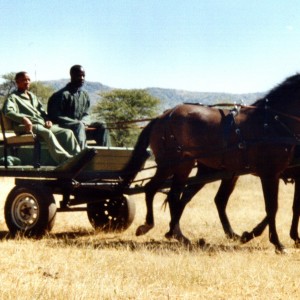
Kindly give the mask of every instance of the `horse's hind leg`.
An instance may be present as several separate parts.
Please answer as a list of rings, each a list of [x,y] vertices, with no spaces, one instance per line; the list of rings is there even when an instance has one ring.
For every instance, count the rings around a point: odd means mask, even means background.
[[[190,193],[188,188],[185,189],[182,197],[180,197],[183,187],[183,185],[177,183],[177,181],[173,180],[171,189],[168,194],[168,198],[167,200],[169,204],[171,218],[170,225],[170,230],[164,236],[169,239],[174,238],[183,243],[189,246],[190,242],[189,239],[184,236],[181,230],[179,222],[183,212],[186,205],[192,198],[205,184],[199,185],[197,185],[197,188],[191,190]]]
[[[174,238],[183,243],[189,245],[190,241],[182,234],[179,223],[186,204],[190,201],[197,191],[198,191],[206,184],[199,184],[196,188],[192,189],[186,188],[184,191],[185,184],[190,173],[193,167],[193,163],[189,162],[179,167],[174,175],[171,188],[168,194],[168,198],[167,198],[169,205],[171,218],[170,225],[170,230],[165,235],[166,238]]]
[[[233,239],[240,239],[240,236],[234,232],[232,228],[226,213],[226,208],[229,198],[233,191],[235,186],[238,179],[237,175],[232,177],[233,178],[227,179],[223,179],[216,195],[214,200],[218,211],[219,217],[223,227],[225,233],[228,238]]]
[[[290,236],[295,242],[295,246],[298,248],[300,248],[300,239],[298,233],[298,227],[300,212],[300,178],[295,178],[295,187],[293,205],[293,215],[290,232]]]
[[[168,176],[168,172],[165,168],[161,169],[162,168],[157,167],[157,170],[155,174],[151,180],[145,185],[145,195],[147,212],[146,213],[146,219],[144,224],[139,226],[136,231],[136,235],[138,236],[146,234],[146,233],[154,227],[153,203],[154,197],[157,192],[159,188]]]

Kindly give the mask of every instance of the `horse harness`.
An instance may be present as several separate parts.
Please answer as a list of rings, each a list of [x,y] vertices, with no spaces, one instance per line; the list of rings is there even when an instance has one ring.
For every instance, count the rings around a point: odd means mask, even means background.
[[[242,132],[238,125],[237,126],[236,117],[239,113],[239,107],[235,106],[234,108],[230,110],[228,115],[224,116],[223,127],[223,137],[222,139],[223,149],[230,149],[232,148],[228,146],[231,145],[230,140],[231,133],[234,132],[237,138],[237,148],[242,151],[242,158],[244,162],[245,168],[248,169],[249,167],[246,154],[247,144],[243,137]],[[221,167],[225,166],[224,165],[224,155],[223,155],[222,160]],[[224,111],[220,109],[220,113],[224,115]],[[225,153],[223,150],[223,154],[226,154]]]
[[[237,137],[237,148],[243,151],[243,157],[245,168],[249,169],[250,167],[247,160],[246,149],[251,145],[261,143],[281,143],[293,146],[300,145],[300,138],[299,134],[293,132],[290,128],[282,119],[279,115],[295,121],[300,123],[300,118],[295,116],[282,113],[274,110],[269,106],[268,99],[265,99],[264,112],[264,120],[263,124],[264,138],[259,140],[244,140],[241,130],[237,124],[236,117],[239,114],[241,106],[236,106],[228,112],[230,113],[224,118],[229,119],[224,122],[224,132],[223,136],[225,149],[229,149],[228,143],[229,137],[229,132],[234,131]],[[271,137],[271,131],[276,132],[276,124],[278,124],[281,129],[288,134],[288,137]],[[254,109],[259,109],[258,107],[254,106],[243,106]]]
[[[227,152],[238,148],[242,153],[242,158],[244,162],[245,170],[250,168],[247,158],[247,150],[249,146],[261,143],[279,143],[293,146],[300,145],[300,135],[293,132],[287,124],[282,120],[281,116],[300,122],[300,118],[273,110],[268,104],[268,99],[265,99],[265,103],[264,108],[254,106],[234,105],[234,108],[230,109],[229,113],[225,114],[223,109],[219,109],[220,113],[224,116],[223,120],[222,149],[218,149],[215,151],[208,153],[203,153],[202,157],[206,157],[218,154],[223,154],[222,162],[220,167],[222,168],[225,154]],[[243,136],[241,128],[238,125],[236,118],[239,114],[242,107],[244,108],[259,109],[264,109],[264,120],[263,124],[264,138],[260,139],[256,139],[246,140]],[[164,133],[161,140],[171,142],[172,147],[176,147],[177,154],[189,150],[198,150],[191,147],[187,147],[178,144],[170,126],[170,122],[167,122]],[[271,137],[271,132],[276,130],[276,124],[288,134],[288,137]],[[238,141],[234,144],[230,143],[230,139],[233,131]],[[177,107],[176,105],[168,114],[169,121],[170,120]],[[209,105],[206,107],[224,106],[228,106],[233,104],[219,104],[214,105]],[[199,105],[204,106],[203,104],[191,103],[186,103],[190,105]],[[196,161],[197,157],[188,158]]]

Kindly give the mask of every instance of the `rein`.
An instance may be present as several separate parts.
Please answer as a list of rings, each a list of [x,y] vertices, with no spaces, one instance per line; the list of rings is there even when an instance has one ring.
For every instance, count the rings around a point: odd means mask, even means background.
[[[290,119],[294,120],[298,122],[300,122],[300,117],[294,115],[288,114],[272,109],[271,108],[272,112],[273,112],[279,115],[281,115]],[[276,115],[275,118],[277,117]]]
[[[233,104],[231,103],[223,103],[208,105],[206,106],[211,108],[218,107],[234,107],[231,111],[235,110],[237,114],[239,111],[238,112],[237,108],[259,109],[264,110],[270,112],[272,112],[274,116],[274,120],[278,122],[289,134],[296,138],[297,142],[300,138],[297,134],[296,134],[284,123],[280,120],[279,115],[295,121],[300,123],[300,117],[295,115],[285,113],[272,108],[267,105],[268,103],[268,99],[265,99],[266,103],[266,104],[263,108],[252,105]],[[200,104],[194,104],[197,105],[205,106],[206,105]],[[191,105],[194,103],[184,103],[187,104]],[[268,126],[267,122],[264,126]]]
[[[276,121],[280,121],[278,115],[280,115],[296,121],[300,123],[300,117],[299,117],[295,115],[284,113],[266,106],[264,108],[251,105],[236,104],[228,103],[223,103],[207,105],[200,103],[190,103],[186,102],[183,104],[191,105],[206,106],[211,108],[220,107],[231,107],[242,109],[240,108],[257,109],[262,109],[266,110],[266,109],[270,112],[272,112],[278,116],[275,115],[274,118]],[[137,119],[126,121],[119,121],[111,123],[107,123],[107,129],[129,129],[133,127],[127,126],[119,126],[122,125],[126,125],[138,123],[148,122],[153,120],[155,118],[146,118],[142,119]],[[292,132],[289,129],[290,133]],[[267,103],[267,98],[266,101]]]
[[[208,105],[208,107],[219,107],[217,106],[223,107],[227,107],[232,106],[242,108],[259,109],[266,109],[266,107],[263,108],[251,105],[233,104],[223,103],[219,103],[221,104],[216,104]],[[267,109],[270,111],[279,115],[281,115],[293,120],[300,122],[300,117],[291,114],[287,114],[279,111],[269,107]]]
[[[134,123],[145,122],[153,120],[153,118],[147,118],[143,119],[138,119],[126,121],[120,121],[112,123],[107,123],[110,124],[129,124]]]
[[[134,127],[128,126],[121,126],[119,125],[133,124],[138,123],[149,122],[153,120],[153,118],[147,118],[143,119],[137,119],[126,121],[119,121],[112,123],[106,123],[106,129],[129,129]],[[139,128],[144,128],[142,127],[141,127]]]

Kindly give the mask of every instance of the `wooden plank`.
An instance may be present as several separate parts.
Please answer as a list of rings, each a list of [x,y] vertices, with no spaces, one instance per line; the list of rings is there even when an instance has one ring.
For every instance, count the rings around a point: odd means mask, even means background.
[[[91,148],[97,150],[97,153],[93,159],[87,165],[84,169],[89,171],[93,170],[98,171],[117,171],[122,169],[128,161],[131,155],[133,149],[128,148],[116,147],[100,147],[96,146]],[[31,165],[32,161],[32,146],[23,146],[18,149],[18,156],[21,160],[23,165]],[[47,147],[43,143],[41,151],[41,164],[44,166],[55,166],[56,164],[52,159],[48,151]],[[0,145],[0,157],[3,156],[3,149]]]
[[[94,148],[98,151],[96,155],[90,163],[86,166],[85,170],[106,171],[117,171],[122,170],[122,169],[126,164],[131,156],[132,152],[133,149],[117,147],[96,147]]]
[[[7,133],[6,131],[6,136],[9,137],[15,136],[16,134],[12,131],[8,131]],[[3,135],[4,134],[0,133],[0,141],[3,141]]]

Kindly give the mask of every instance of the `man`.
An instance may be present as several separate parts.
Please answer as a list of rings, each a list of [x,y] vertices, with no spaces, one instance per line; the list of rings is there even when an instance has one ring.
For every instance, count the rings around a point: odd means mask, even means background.
[[[68,129],[61,128],[50,121],[41,103],[33,93],[29,91],[30,83],[30,78],[26,71],[16,73],[15,79],[17,87],[17,90],[10,94],[4,103],[3,108],[3,113],[7,118],[11,119],[14,130],[17,134],[22,134],[31,132],[37,135],[37,137],[46,143],[50,154],[54,161],[60,164],[80,152],[80,148],[72,131]]]
[[[51,96],[48,102],[48,114],[51,120],[64,128],[72,129],[82,150],[86,147],[86,140],[95,140],[98,146],[110,146],[110,139],[109,134],[103,123],[99,122],[90,123],[89,117],[90,99],[88,94],[82,87],[85,81],[85,71],[81,65],[73,65],[70,70],[70,74],[71,80],[66,86]]]

